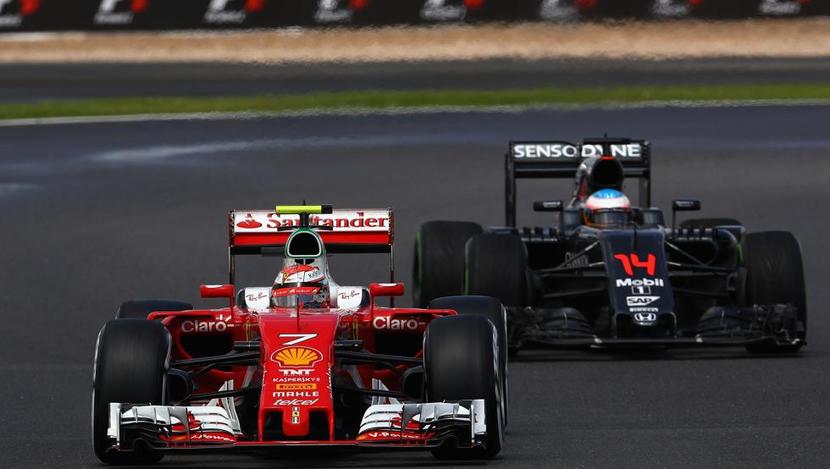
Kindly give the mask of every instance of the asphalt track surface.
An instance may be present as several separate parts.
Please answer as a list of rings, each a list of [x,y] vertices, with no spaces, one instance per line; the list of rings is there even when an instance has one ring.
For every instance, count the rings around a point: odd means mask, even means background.
[[[738,216],[751,230],[790,229],[800,238],[804,252],[810,314],[809,346],[798,357],[751,357],[742,350],[669,351],[632,355],[566,352],[527,356],[511,363],[512,409],[507,445],[498,459],[479,467],[827,467],[830,436],[830,327],[827,279],[830,160],[830,139],[826,131],[828,106],[621,109],[302,117],[43,126],[0,128],[0,205],[3,215],[0,253],[3,323],[0,345],[0,467],[99,467],[89,444],[89,398],[95,334],[121,301],[133,298],[178,298],[204,305],[218,303],[197,299],[199,283],[225,280],[226,210],[236,207],[267,208],[278,202],[327,202],[343,207],[395,206],[398,235],[397,267],[408,282],[414,233],[418,224],[431,219],[465,219],[493,225],[502,222],[503,152],[509,139],[575,138],[603,133],[649,137],[654,143],[655,201],[665,208],[673,197],[701,197],[705,216]],[[273,458],[196,456],[167,458],[163,465],[194,468],[439,466],[428,453],[345,454],[289,452]],[[382,257],[335,258],[332,272],[342,284],[385,279]],[[521,190],[520,205],[528,208],[535,197],[565,197],[569,185],[537,181]],[[279,266],[269,260],[251,271],[249,284],[269,285]]]
[[[206,63],[184,64],[129,64],[0,64],[0,103],[110,97],[177,96],[213,97],[218,96],[250,96],[266,94],[290,94],[329,91],[442,89],[489,89],[588,86],[758,84],[775,83],[779,84],[826,83],[830,74],[830,60],[825,58],[787,59],[728,59],[662,60],[606,60],[596,59],[539,61],[491,60],[476,62],[406,62],[371,64],[288,64],[282,65]]]

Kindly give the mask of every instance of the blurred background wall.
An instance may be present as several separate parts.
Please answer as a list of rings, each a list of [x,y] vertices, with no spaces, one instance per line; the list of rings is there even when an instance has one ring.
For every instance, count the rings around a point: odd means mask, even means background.
[[[0,32],[21,31],[111,30],[115,29],[164,30],[227,28],[262,28],[292,26],[358,25],[373,26],[400,24],[500,21],[552,21],[565,22],[608,19],[746,18],[764,16],[805,16],[830,14],[830,0],[0,0]]]

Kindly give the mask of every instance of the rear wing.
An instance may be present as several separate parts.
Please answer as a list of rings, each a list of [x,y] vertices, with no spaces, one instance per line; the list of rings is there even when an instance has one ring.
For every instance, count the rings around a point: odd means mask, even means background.
[[[508,151],[505,156],[505,196],[506,226],[516,226],[516,180],[524,178],[574,178],[584,158],[611,156],[619,160],[622,164],[625,177],[639,179],[639,204],[651,207],[651,162],[650,145],[649,141],[624,138],[585,138],[581,144],[562,141],[528,141],[510,142]]]
[[[393,263],[394,219],[392,208],[380,209],[334,209],[329,213],[308,214],[310,225],[321,227],[316,230],[321,237],[328,253],[389,253],[391,271]],[[228,214],[229,228],[229,281],[234,284],[235,270],[235,255],[281,254],[285,244],[291,232],[290,228],[300,225],[300,214],[280,214],[274,210],[233,210]]]

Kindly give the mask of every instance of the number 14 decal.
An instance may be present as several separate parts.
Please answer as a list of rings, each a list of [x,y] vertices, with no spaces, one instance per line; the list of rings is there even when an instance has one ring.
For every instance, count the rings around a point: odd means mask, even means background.
[[[656,266],[656,257],[652,254],[647,254],[645,261],[641,260],[637,254],[631,253],[633,254],[617,254],[613,257],[622,263],[624,271],[629,276],[634,276],[633,268],[645,268],[649,276],[653,276],[655,274]]]

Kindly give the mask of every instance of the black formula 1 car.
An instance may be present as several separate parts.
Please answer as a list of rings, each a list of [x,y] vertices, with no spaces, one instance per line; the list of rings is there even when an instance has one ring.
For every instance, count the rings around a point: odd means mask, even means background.
[[[735,219],[689,219],[675,226],[676,212],[700,210],[699,200],[674,200],[671,225],[665,224],[662,210],[651,206],[651,155],[649,143],[639,139],[586,139],[581,145],[564,142],[512,142],[506,157],[506,226],[486,229],[472,222],[434,221],[423,224],[416,238],[413,279],[415,305],[424,307],[439,297],[461,294],[494,296],[508,307],[508,347],[513,354],[522,348],[642,347],[742,345],[752,352],[795,352],[805,344],[807,324],[805,291],[800,246],[793,233],[781,231],[746,233],[743,225]],[[559,214],[549,226],[517,228],[516,223],[516,181],[521,178],[576,178],[573,199],[566,204],[559,200],[534,202],[534,210]],[[640,208],[631,206],[626,220],[617,225],[598,227],[587,220],[585,201],[591,193],[606,190],[622,191],[625,178],[638,178]]]

